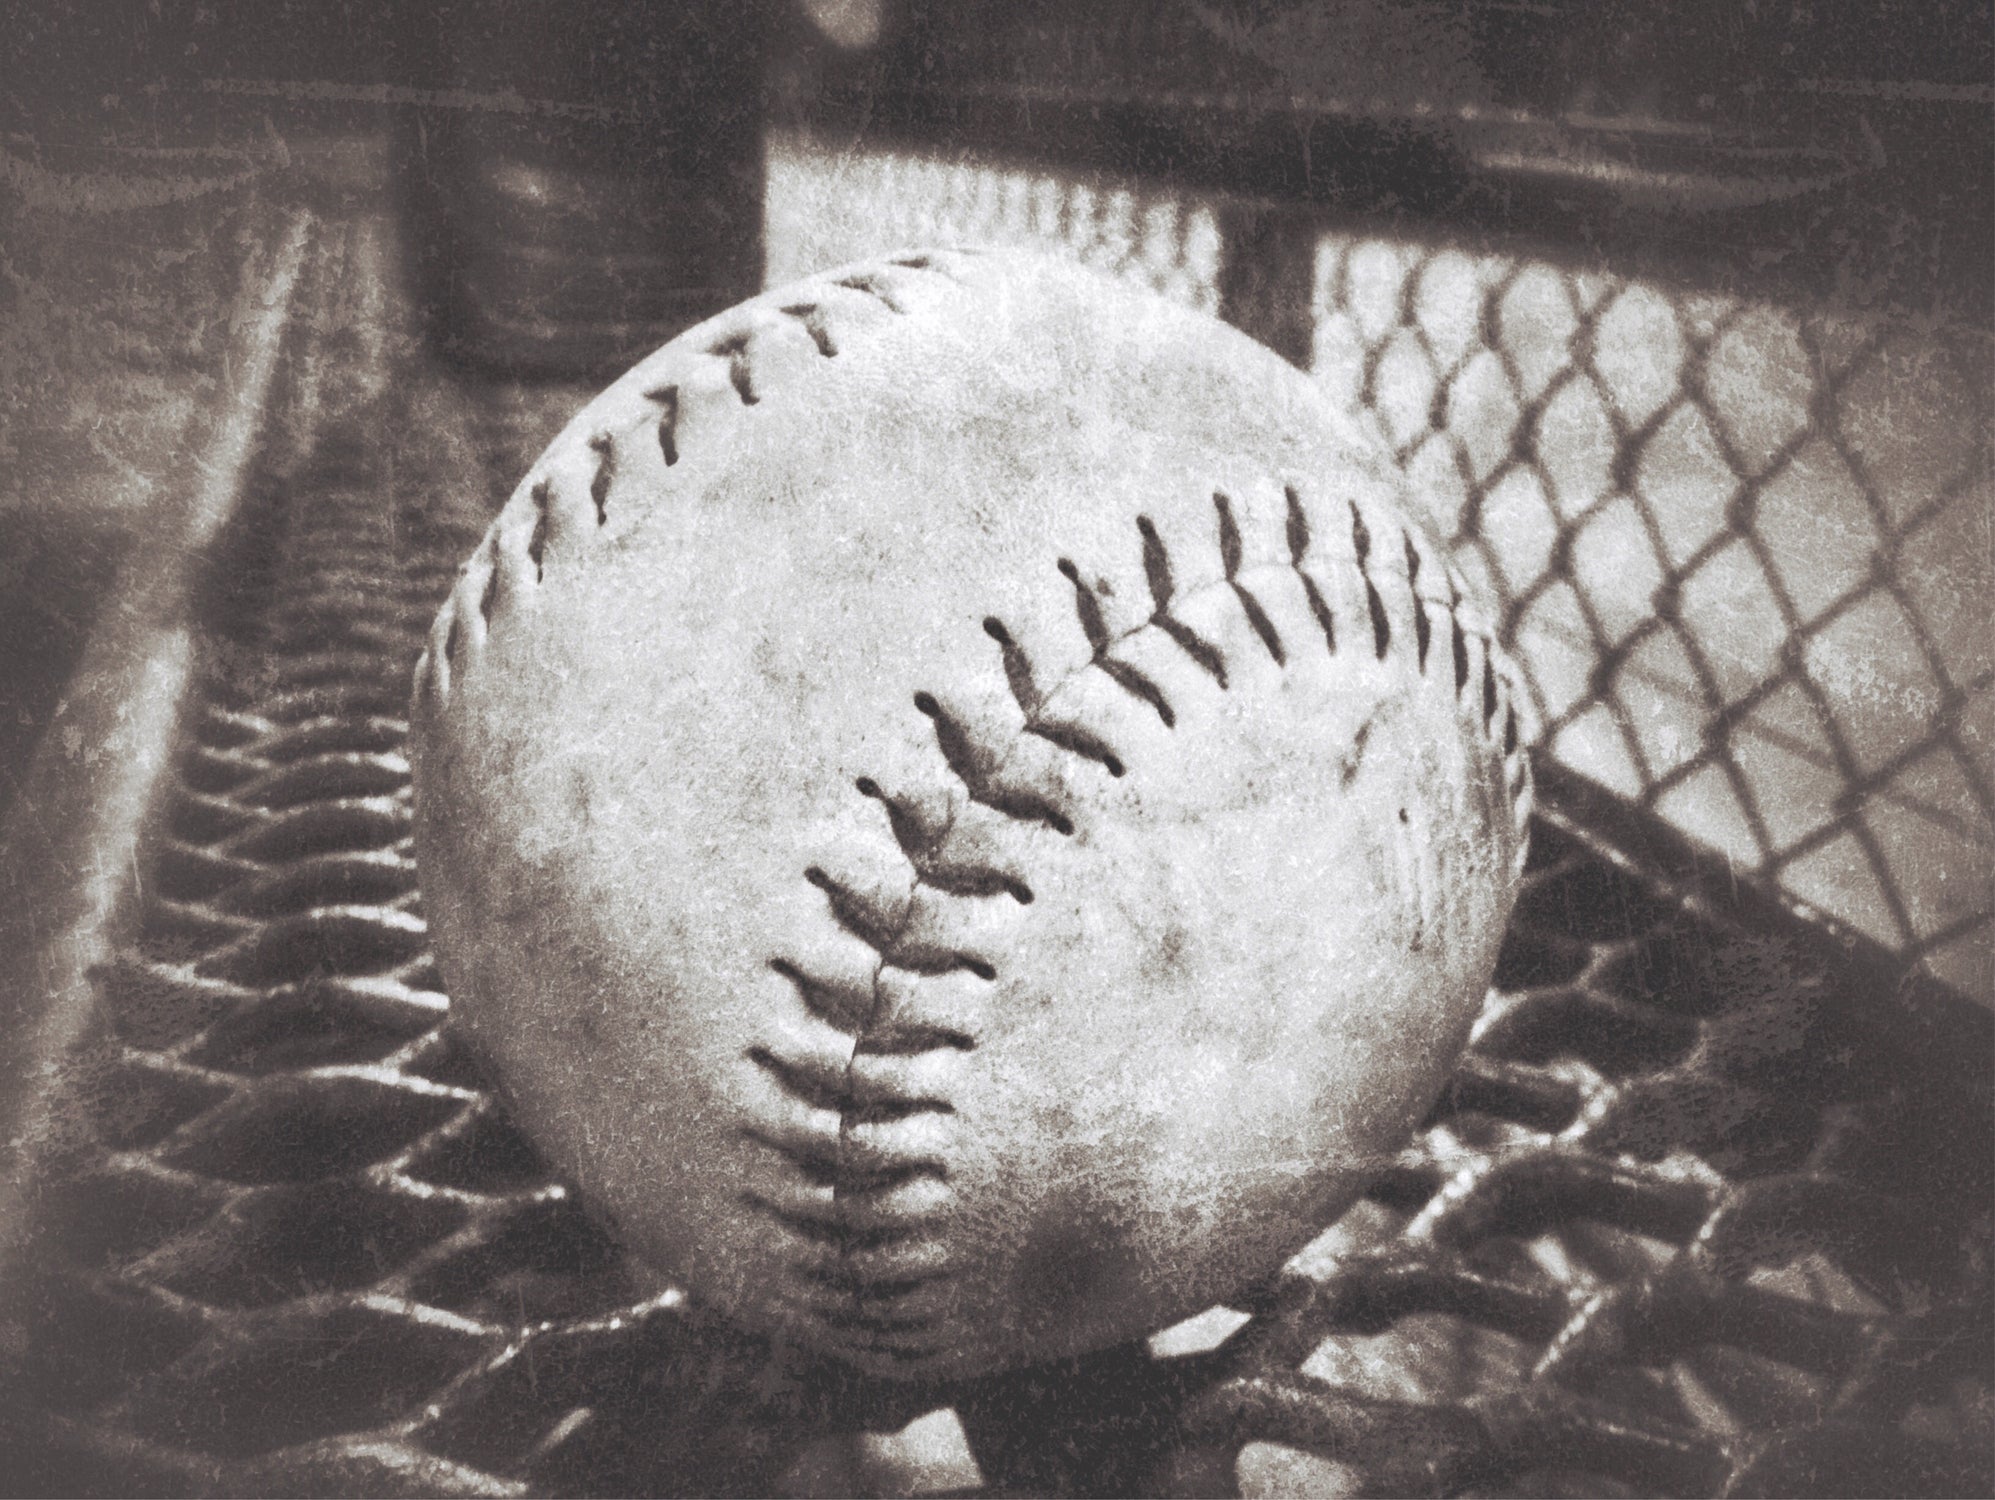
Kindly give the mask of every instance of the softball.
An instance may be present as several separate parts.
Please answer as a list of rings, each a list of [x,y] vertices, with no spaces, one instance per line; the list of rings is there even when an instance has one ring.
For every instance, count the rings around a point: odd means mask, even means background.
[[[1490,979],[1524,856],[1531,783],[1508,671],[1463,584],[1402,506],[1394,472],[1305,375],[1223,323],[1069,265],[1007,253],[948,250],[851,266],[762,295],[673,340],[588,404],[520,482],[442,609],[417,673],[412,727],[422,896],[457,1029],[484,1061],[518,1122],[641,1257],[737,1322],[892,1377],[951,1378],[1088,1350],[1157,1330],[1269,1274],[1334,1217],[1403,1143],[1446,1080]]]

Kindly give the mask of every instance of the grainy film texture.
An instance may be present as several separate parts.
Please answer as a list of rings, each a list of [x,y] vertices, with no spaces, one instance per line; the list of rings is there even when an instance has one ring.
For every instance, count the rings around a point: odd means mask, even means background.
[[[448,1035],[409,843],[409,676],[435,609],[498,503],[594,385],[474,374],[437,355],[402,272],[411,220],[392,201],[389,138],[438,104],[240,78],[202,93],[231,151],[183,158],[130,131],[111,158],[8,140],[0,195],[39,238],[13,237],[7,271],[46,341],[9,343],[8,380],[82,410],[105,361],[133,371],[143,419],[64,428],[90,475],[174,414],[172,389],[228,388],[214,336],[162,314],[64,361],[108,243],[160,250],[159,291],[255,310],[280,244],[298,253],[260,433],[189,638],[194,664],[156,813],[130,862],[132,930],[90,980],[102,1025],[58,1102],[8,1282],[0,1488],[118,1493],[1267,1493],[1988,1493],[1991,1479],[1990,855],[1990,347],[1984,314],[1795,284],[1778,260],[1713,277],[1556,225],[1536,237],[1293,203],[1156,172],[1118,173],[932,136],[779,125],[767,137],[764,253],[770,282],[882,250],[968,239],[1054,248],[1227,316],[1310,368],[1403,463],[1458,567],[1487,584],[1540,726],[1540,802],[1519,906],[1469,1052],[1437,1108],[1367,1196],[1269,1283],[1151,1342],[1070,1364],[934,1388],[880,1383],[729,1330],[626,1256],[515,1129],[477,1066]],[[1811,234],[1807,196],[1741,230],[1716,217],[1710,237],[1782,249]],[[1132,21],[1088,55],[1125,58],[1149,33]],[[1399,119],[1419,102],[1382,90],[1378,110]],[[1166,87],[1124,70],[1124,94]]]

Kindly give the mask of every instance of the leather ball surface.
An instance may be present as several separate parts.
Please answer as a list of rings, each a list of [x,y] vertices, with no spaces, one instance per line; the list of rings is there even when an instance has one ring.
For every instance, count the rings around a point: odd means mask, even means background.
[[[936,250],[838,270],[761,296],[679,337],[594,399],[540,458],[495,521],[437,620],[415,689],[416,838],[424,901],[457,1028],[486,1062],[517,1120],[640,1256],[733,1319],[889,1376],[963,1376],[1143,1336],[1268,1275],[1342,1209],[1404,1142],[1450,1073],[1491,976],[1523,858],[1530,778],[1506,667],[1458,577],[1400,504],[1395,476],[1305,375],[1218,321],[1071,266],[1007,253]]]

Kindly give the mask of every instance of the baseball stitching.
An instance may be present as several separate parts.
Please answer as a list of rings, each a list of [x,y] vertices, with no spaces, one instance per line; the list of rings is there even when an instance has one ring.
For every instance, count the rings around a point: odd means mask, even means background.
[[[849,1351],[912,1365],[945,1351],[933,1338],[948,1315],[895,1307],[952,1274],[932,1227],[945,1220],[951,1197],[948,1161],[935,1151],[858,1137],[859,1129],[955,1113],[946,1096],[870,1087],[859,1071],[863,1057],[973,1053],[979,1039],[960,1029],[892,1018],[884,978],[891,969],[919,978],[966,971],[987,984],[998,977],[993,963],[975,953],[912,944],[907,933],[923,888],[957,898],[1008,901],[1021,915],[1035,895],[1023,875],[991,866],[951,862],[943,854],[956,814],[932,824],[915,805],[862,775],[854,790],[879,804],[912,877],[898,911],[887,910],[813,865],[802,877],[823,893],[831,919],[878,954],[868,993],[815,976],[781,955],[767,961],[794,989],[807,1012],[853,1040],[842,1068],[790,1059],[757,1044],[744,1057],[808,1109],[837,1114],[835,1133],[802,1127],[779,1133],[749,1123],[742,1136],[790,1163],[810,1187],[831,1192],[822,1212],[785,1205],[749,1190],[742,1201],[832,1257],[803,1259],[795,1267],[812,1285],[802,1305],[791,1304]],[[1144,632],[1159,632],[1222,689],[1228,689],[1228,663],[1180,616],[1187,605],[1221,589],[1234,600],[1274,664],[1285,667],[1298,644],[1282,637],[1252,589],[1255,576],[1284,571],[1298,578],[1327,652],[1339,654],[1338,620],[1306,563],[1350,563],[1362,587],[1374,656],[1381,663],[1406,656],[1375,575],[1397,553],[1412,601],[1413,674],[1428,676],[1434,630],[1429,608],[1447,612],[1454,699],[1476,693],[1473,715],[1485,748],[1499,756],[1515,826],[1521,836],[1531,808],[1530,778],[1514,706],[1488,631],[1463,621],[1459,575],[1442,564],[1445,598],[1419,592],[1424,556],[1411,531],[1376,538],[1356,502],[1349,501],[1351,553],[1342,557],[1313,547],[1310,521],[1295,485],[1285,486],[1287,561],[1245,566],[1240,530],[1227,494],[1212,492],[1220,577],[1181,593],[1170,553],[1148,515],[1135,518],[1152,612],[1133,628],[1111,634],[1099,599],[1072,558],[1058,558],[1090,659],[1045,688],[1022,647],[997,616],[982,621],[1023,721],[1021,730],[1120,778],[1128,768],[1116,749],[1083,724],[1047,717],[1046,707],[1073,676],[1096,669],[1175,729],[1178,713],[1156,681],[1113,652]],[[1004,784],[1010,750],[981,745],[932,693],[922,689],[911,702],[930,723],[941,759],[971,802],[1063,838],[1074,833],[1072,818],[1045,796]],[[443,703],[467,641],[477,646],[520,569],[508,569],[496,522],[418,664],[420,690]],[[729,383],[743,408],[761,403],[750,327],[718,337],[704,352],[727,362]],[[560,526],[554,482],[543,476],[529,490],[536,518],[523,550],[536,584],[544,579],[543,557]],[[667,466],[680,462],[681,386],[674,381],[643,393],[656,410],[655,438]],[[596,529],[605,526],[618,471],[616,435],[599,431],[588,442],[598,461],[589,488]],[[781,306],[826,360],[840,354],[838,332],[821,302]],[[885,274],[862,271],[832,284],[869,297],[896,317],[910,313]],[[1337,769],[1348,787],[1366,751],[1367,718]],[[961,279],[929,255],[886,261],[887,267]],[[1481,650],[1480,680],[1472,686],[1471,637]],[[914,1203],[897,1208],[882,1201],[912,1187]],[[475,625],[463,605],[476,595]]]
[[[827,1005],[821,997],[833,987],[782,958],[770,965],[794,983],[814,1015],[837,1018],[855,1043],[840,1088],[759,1046],[747,1055],[804,1104],[840,1112],[837,1140],[804,1144],[749,1128],[749,1138],[791,1160],[814,1187],[830,1186],[828,1211],[810,1215],[747,1192],[742,1200],[839,1257],[831,1268],[807,1261],[802,1270],[821,1284],[827,1269],[840,1296],[831,1309],[808,1304],[804,1310],[851,1347],[850,1333],[865,1333],[864,1353],[912,1361],[940,1352],[940,1346],[900,1344],[894,1336],[938,1327],[945,1316],[868,1313],[863,1303],[902,1300],[946,1272],[911,1280],[868,1274],[851,1263],[853,1252],[886,1250],[917,1239],[946,1206],[946,1198],[905,1223],[853,1225],[848,1210],[853,1197],[874,1198],[919,1175],[948,1185],[948,1163],[930,1153],[898,1158],[876,1146],[861,1165],[851,1160],[853,1122],[953,1111],[946,1098],[860,1094],[856,1062],[868,1052],[913,1050],[903,1037],[874,1031],[889,1002],[878,982],[889,967],[923,977],[963,969],[990,983],[998,976],[989,959],[963,951],[910,949],[903,940],[917,890],[925,887],[959,897],[1009,898],[1021,908],[1034,900],[1030,885],[1014,871],[949,863],[941,854],[953,825],[925,826],[915,808],[862,776],[855,789],[882,804],[913,878],[898,918],[813,866],[804,877],[825,894],[833,921],[879,953],[870,1011],[862,1020],[853,1004]],[[1107,631],[1098,599],[1070,558],[1056,564],[1074,590],[1076,618],[1092,652],[1079,671],[1098,670],[1174,728],[1178,714],[1156,681],[1111,653],[1147,630],[1160,632],[1224,690],[1229,685],[1225,657],[1172,611],[1178,592],[1170,555],[1147,515],[1136,518],[1153,610],[1143,622],[1114,636]],[[1305,565],[1311,534],[1299,494],[1286,488],[1288,563],[1243,570],[1240,533],[1227,495],[1213,494],[1222,577],[1183,596],[1184,602],[1222,588],[1233,596],[1271,660],[1286,666],[1290,649],[1250,588],[1251,575],[1285,566],[1300,578],[1329,653],[1338,651],[1334,617]],[[925,690],[914,695],[914,708],[931,721],[940,756],[972,802],[1064,837],[1073,833],[1072,819],[1047,799],[1003,784],[1006,756],[974,742],[962,723]],[[1083,725],[1046,719],[1042,712],[1068,678],[1040,690],[1025,652],[994,615],[982,624],[997,645],[1008,687],[1030,733],[1121,778],[1128,768],[1114,749]],[[1451,575],[1445,602],[1414,594],[1415,671],[1425,674],[1431,649],[1430,603],[1448,609],[1456,699],[1469,687],[1469,648],[1459,615],[1460,587]],[[1354,503],[1350,506],[1352,541],[1377,660],[1391,657],[1395,632],[1372,570],[1370,529]],[[1514,760],[1518,742],[1515,712],[1489,660],[1486,639],[1479,721],[1486,744]],[[1352,783],[1364,753],[1369,721],[1358,730],[1337,772],[1343,785]],[[1422,565],[1417,544],[1402,530],[1399,538],[1411,585]],[[974,1051],[976,1038],[956,1031],[930,1043]],[[1425,924],[1424,909],[1413,931],[1416,948]]]

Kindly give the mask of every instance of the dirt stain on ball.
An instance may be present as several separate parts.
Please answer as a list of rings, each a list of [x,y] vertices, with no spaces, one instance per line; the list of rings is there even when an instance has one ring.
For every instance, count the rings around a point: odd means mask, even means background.
[[[1031,1337],[1057,1336],[1058,1329],[1076,1326],[1100,1304],[1118,1302],[1130,1292],[1136,1272],[1136,1257],[1119,1227],[1084,1199],[1071,1195],[1043,1214],[1019,1252],[1015,1268],[1016,1306],[1024,1310],[1033,1325]]]

